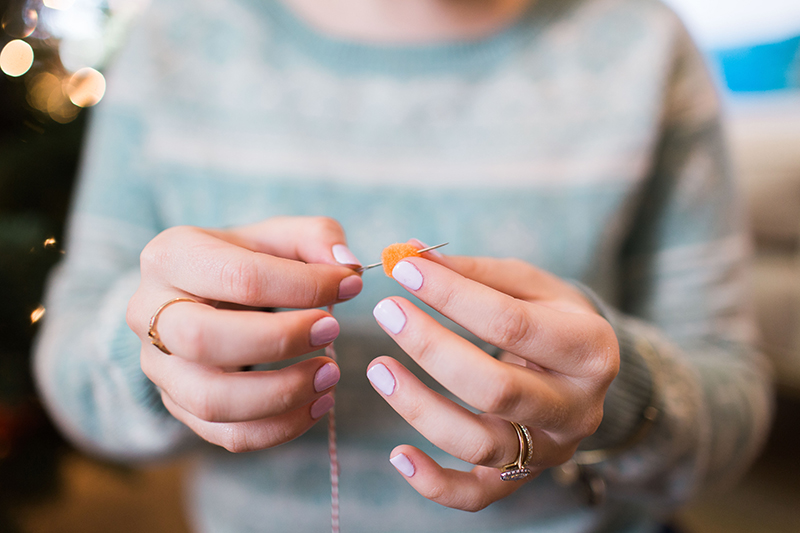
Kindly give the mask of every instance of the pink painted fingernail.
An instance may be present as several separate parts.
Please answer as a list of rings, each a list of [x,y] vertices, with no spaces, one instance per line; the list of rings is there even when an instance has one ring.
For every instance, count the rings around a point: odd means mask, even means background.
[[[330,394],[321,397],[312,404],[310,410],[310,415],[313,419],[317,419],[321,417],[329,411],[334,405],[334,400]]]
[[[344,300],[349,299],[354,297],[361,292],[363,286],[363,282],[360,276],[354,275],[345,278],[340,282],[338,294],[338,300]]]
[[[348,247],[342,244],[337,244],[332,247],[332,253],[335,260],[339,263],[344,265],[348,265],[361,266],[361,263],[349,249]]]
[[[367,376],[370,382],[382,393],[387,396],[391,395],[394,391],[396,383],[394,377],[385,365],[379,363],[371,367],[367,372]]]
[[[415,468],[413,464],[406,455],[401,453],[391,458],[390,457],[390,461],[395,468],[400,472],[407,477],[412,477],[415,472]]]
[[[336,364],[332,363],[327,363],[320,368],[316,373],[314,379],[314,387],[317,392],[321,392],[338,383],[340,376],[340,371]]]
[[[417,290],[423,285],[423,277],[417,268],[411,263],[407,261],[399,261],[392,270],[392,277],[397,281],[406,287],[411,290]]]
[[[398,305],[390,299],[384,299],[375,306],[373,314],[377,321],[394,334],[397,334],[401,332],[406,323],[406,316]]]
[[[329,316],[320,319],[313,324],[310,329],[310,346],[320,346],[328,343],[334,340],[338,335],[340,331],[339,325],[335,318]]]

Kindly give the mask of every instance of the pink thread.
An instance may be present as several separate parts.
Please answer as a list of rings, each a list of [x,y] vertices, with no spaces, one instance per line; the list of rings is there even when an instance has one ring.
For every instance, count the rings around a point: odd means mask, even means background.
[[[331,528],[332,533],[339,533],[339,466],[337,446],[337,440],[335,416],[335,404],[328,412],[328,447],[330,459],[331,501]],[[337,358],[333,342],[325,348],[325,355],[330,358],[337,363]],[[333,305],[329,305],[328,308],[329,313],[333,314]],[[331,396],[335,393],[331,391]]]

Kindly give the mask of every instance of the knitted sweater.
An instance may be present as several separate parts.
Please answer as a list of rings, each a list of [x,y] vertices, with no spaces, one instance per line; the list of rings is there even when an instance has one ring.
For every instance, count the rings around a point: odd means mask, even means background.
[[[342,332],[337,344],[342,375],[337,391],[341,470],[341,531],[516,532],[649,531],[660,517],[703,487],[731,479],[752,459],[765,435],[770,413],[770,371],[753,347],[754,329],[746,293],[747,240],[722,141],[715,91],[701,59],[677,18],[655,0],[539,0],[512,26],[481,40],[412,46],[374,45],[345,41],[318,33],[279,3],[265,0],[158,0],[145,14],[109,73],[108,95],[95,111],[72,216],[65,260],[53,274],[46,303],[47,316],[36,350],[35,370],[42,394],[62,430],[84,448],[119,459],[143,459],[200,449],[190,488],[192,520],[199,531],[325,531],[329,526],[329,482],[324,423],[289,444],[238,456],[204,443],[165,411],[155,388],[139,368],[140,340],[125,326],[125,306],[139,284],[139,252],[159,231],[175,225],[229,227],[279,215],[326,215],[342,222],[351,249],[364,263],[375,261],[384,245],[414,237],[431,244],[450,241],[446,254],[515,256],[587,287],[620,339],[621,370],[608,393],[601,427],[582,447],[613,448],[631,440],[650,404],[661,412],[645,438],[593,466],[608,486],[608,501],[597,507],[586,506],[582,485],[559,486],[548,471],[509,497],[475,514],[448,509],[421,498],[388,463],[389,450],[401,443],[415,444],[446,466],[468,467],[429,445],[373,391],[363,373],[374,356],[392,354],[436,387],[384,333],[370,315],[375,303],[389,294],[408,294],[375,270],[364,274],[363,294],[335,308]]]

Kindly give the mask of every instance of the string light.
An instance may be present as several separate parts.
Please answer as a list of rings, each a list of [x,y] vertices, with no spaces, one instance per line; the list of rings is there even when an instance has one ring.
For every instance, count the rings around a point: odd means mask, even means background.
[[[51,238],[47,238],[42,245],[46,248],[50,247],[54,247],[56,244],[56,239],[53,237],[49,237]]]
[[[44,305],[39,305],[30,315],[31,324],[35,324],[43,317],[46,311]]]
[[[45,7],[56,10],[66,10],[70,8],[74,5],[75,1],[73,0],[44,0],[43,3]]]
[[[70,101],[75,105],[82,108],[89,107],[97,104],[103,98],[106,88],[106,82],[104,76],[98,71],[90,67],[86,67],[79,70],[72,75],[66,85],[65,89]]]
[[[21,39],[30,36],[35,30],[39,21],[39,15],[35,8],[26,7],[18,12],[8,8],[2,19],[2,28],[9,36]]]
[[[8,42],[4,48],[0,52],[0,69],[7,75],[13,77],[20,77],[32,67],[34,56],[33,48],[26,42],[20,39],[15,39]]]

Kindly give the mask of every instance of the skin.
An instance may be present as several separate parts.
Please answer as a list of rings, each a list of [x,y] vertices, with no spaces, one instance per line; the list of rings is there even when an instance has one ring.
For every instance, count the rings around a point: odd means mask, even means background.
[[[448,507],[476,511],[516,491],[525,481],[501,482],[497,468],[514,461],[520,445],[509,420],[528,426],[535,444],[530,476],[569,460],[582,439],[592,434],[601,422],[604,394],[620,368],[618,344],[612,328],[580,293],[558,278],[521,261],[426,254],[405,260],[422,276],[422,285],[409,291],[436,310],[505,352],[498,361],[448,330],[403,297],[391,297],[406,319],[398,334],[383,328],[423,369],[464,402],[481,411],[476,415],[429,389],[396,360],[381,356],[368,365],[384,364],[396,382],[392,394],[381,396],[418,431],[441,449],[476,466],[469,473],[442,468],[420,450],[403,444],[394,449],[389,457],[407,456],[415,472],[405,478],[421,495]],[[312,325],[331,316],[318,308],[340,301],[339,292],[344,280],[352,297],[362,286],[352,267],[336,262],[332,246],[347,244],[340,224],[328,218],[286,218],[223,231],[181,226],[163,231],[141,253],[141,285],[129,304],[127,321],[142,341],[140,360],[143,371],[159,388],[165,407],[203,439],[235,452],[269,448],[294,439],[310,428],[333,402],[328,396],[334,385],[315,390],[314,377],[331,360],[320,356],[271,372],[240,372],[243,366],[287,360],[321,348],[310,343]],[[330,0],[285,0],[289,8],[319,30],[339,38],[375,43],[408,44],[483,38],[513,23],[533,0]],[[159,337],[174,355],[166,355],[152,345],[147,335],[149,318],[162,303],[176,297],[191,297],[199,303],[181,302],[163,309],[158,324]],[[253,309],[280,306],[298,311],[265,313]]]
[[[258,224],[225,231],[176,226],[161,233],[146,246],[141,255],[141,284],[128,306],[127,323],[142,341],[140,356],[141,369],[160,390],[162,401],[170,413],[206,440],[234,452],[268,448],[291,440],[308,430],[324,412],[315,412],[313,404],[332,390],[332,385],[318,392],[313,385],[316,373],[332,360],[318,356],[275,371],[241,372],[243,366],[287,360],[319,349],[330,343],[311,345],[311,327],[321,319],[333,320],[329,313],[316,308],[339,302],[340,285],[355,294],[362,288],[360,277],[349,267],[337,263],[331,247],[347,243],[339,223],[327,218],[274,218]],[[165,308],[159,317],[158,330],[161,339],[173,355],[167,355],[151,344],[147,335],[150,317],[162,303],[176,297],[190,297],[199,303],[181,302]],[[299,310],[275,313],[254,310],[265,307],[285,307]],[[318,408],[333,402],[324,399]]]
[[[558,278],[519,260],[445,256],[437,252],[402,260],[423,278],[420,287],[408,291],[484,340],[506,351],[499,361],[444,327],[405,298],[390,298],[401,310],[406,322],[397,334],[383,328],[421,367],[456,396],[482,413],[476,415],[428,388],[396,360],[382,355],[368,365],[384,364],[397,382],[391,395],[380,394],[408,422],[439,448],[476,466],[469,473],[442,468],[419,449],[405,445],[397,446],[389,456],[405,455],[414,467],[414,474],[405,478],[421,495],[448,507],[476,511],[510,494],[525,482],[501,482],[497,468],[514,461],[520,448],[510,420],[528,426],[534,440],[534,454],[530,466],[534,475],[570,459],[580,441],[594,432],[601,421],[604,394],[619,369],[619,351],[613,330],[580,293]],[[316,391],[314,377],[331,360],[320,356],[273,371],[239,371],[243,366],[291,359],[323,347],[311,343],[311,327],[321,319],[334,320],[318,307],[341,301],[339,287],[348,286],[350,294],[360,291],[361,281],[351,266],[339,264],[332,254],[332,246],[347,244],[340,224],[327,218],[286,217],[225,231],[183,227],[167,229],[150,242],[141,255],[141,285],[129,303],[127,321],[142,341],[140,359],[143,372],[159,387],[165,408],[202,438],[236,453],[269,448],[291,440],[305,432],[325,413],[313,407],[330,393],[335,383]],[[181,302],[165,308],[159,318],[158,335],[174,355],[166,355],[151,344],[147,334],[151,315],[162,303],[176,297],[191,297],[199,303]],[[254,310],[265,306],[298,309],[274,314]],[[425,246],[418,241],[408,241],[419,249]]]
[[[461,400],[482,412],[476,415],[430,389],[398,362],[390,357],[379,357],[369,365],[384,364],[397,382],[390,396],[376,390],[395,410],[433,444],[452,455],[477,466],[468,472],[444,469],[419,449],[404,444],[391,451],[391,458],[403,453],[414,466],[414,474],[405,478],[421,495],[448,507],[476,511],[516,491],[524,482],[501,481],[497,468],[515,461],[519,449],[518,438],[509,420],[528,426],[535,448],[530,467],[533,475],[571,459],[580,441],[595,432],[601,420],[604,396],[619,367],[619,346],[613,330],[580,293],[563,281],[520,260],[428,255],[405,259],[423,278],[419,289],[405,288],[428,305],[506,353],[499,361],[449,330],[403,297],[388,298],[402,310],[407,322],[397,334],[381,324],[385,332],[430,375]]]
[[[334,37],[350,41],[393,45],[438,43],[451,41],[479,39],[490,36],[515,22],[526,8],[535,0],[329,0],[321,3],[317,0],[284,0],[285,4],[301,18],[319,31]]]

